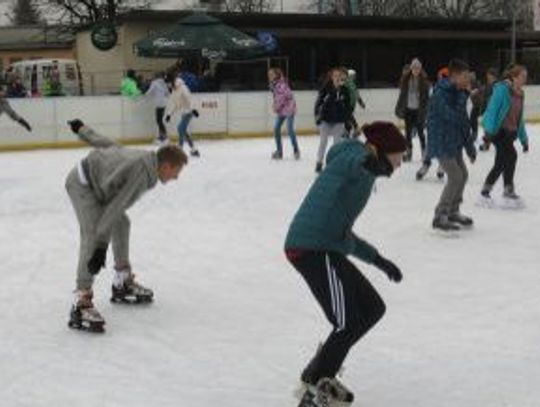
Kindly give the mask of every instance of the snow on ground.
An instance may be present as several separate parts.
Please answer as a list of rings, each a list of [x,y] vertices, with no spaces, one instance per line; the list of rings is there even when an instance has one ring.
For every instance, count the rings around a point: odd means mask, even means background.
[[[155,188],[129,211],[132,222],[132,264],[141,281],[156,290],[156,303],[144,309],[113,305],[108,302],[112,270],[102,271],[95,289],[97,306],[107,320],[107,333],[99,337],[73,331],[65,326],[72,297],[78,242],[78,225],[64,189],[64,176],[88,150],[50,151],[0,154],[0,367],[0,405],[7,407],[84,407],[208,407],[212,406],[267,407],[296,406],[292,394],[302,367],[330,329],[305,285],[283,256],[282,245],[289,222],[313,178],[316,138],[302,138],[303,161],[270,162],[272,140],[220,141],[200,143],[202,159],[191,162],[177,183]],[[473,215],[478,226],[457,239],[440,238],[430,230],[432,211],[442,188],[432,172],[424,183],[413,180],[419,162],[405,165],[393,179],[377,181],[376,192],[354,229],[402,267],[405,278],[400,286],[389,282],[378,270],[357,262],[387,302],[387,316],[350,352],[343,379],[357,394],[357,406],[384,407],[537,407],[540,399],[540,314],[538,252],[540,212],[540,157],[535,140],[540,128],[531,128],[532,152],[520,158],[516,184],[529,205],[523,212],[488,210],[473,206],[493,153],[480,153],[467,188],[464,212]]]

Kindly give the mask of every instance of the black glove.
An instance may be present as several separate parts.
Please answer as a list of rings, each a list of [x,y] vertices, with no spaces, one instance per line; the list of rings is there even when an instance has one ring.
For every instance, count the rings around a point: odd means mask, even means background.
[[[168,123],[170,122],[171,117],[172,116],[168,115],[165,117],[165,122]]]
[[[24,118],[20,118],[18,121],[20,125],[24,127],[27,131],[31,132],[32,130],[31,126],[30,125]]]
[[[197,109],[193,109],[192,111],[193,117],[194,115],[197,119],[199,117],[199,113]]]
[[[99,273],[100,269],[104,267],[106,262],[107,245],[103,246],[104,245],[98,245],[88,263],[88,270],[90,274],[95,275]]]
[[[529,151],[529,147],[528,143],[525,143],[522,148],[523,148],[523,152],[526,153],[530,152]]]
[[[73,119],[75,120],[69,121],[67,122],[71,129],[73,133],[78,134],[80,128],[84,126],[84,123],[79,119]]]
[[[390,280],[399,283],[402,279],[402,274],[400,270],[394,263],[378,254],[373,263],[373,264],[387,275]]]

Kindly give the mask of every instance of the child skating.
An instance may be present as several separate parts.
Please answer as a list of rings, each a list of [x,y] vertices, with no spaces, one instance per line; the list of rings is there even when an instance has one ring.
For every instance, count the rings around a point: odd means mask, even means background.
[[[428,132],[428,157],[437,158],[447,177],[447,181],[435,210],[435,214],[432,224],[432,228],[447,231],[453,231],[458,230],[462,227],[472,227],[474,221],[460,212],[460,207],[463,200],[463,194],[468,177],[468,172],[463,157],[464,147],[472,163],[476,160],[476,152],[470,131],[470,122],[466,108],[470,83],[469,66],[461,60],[451,60],[448,67],[450,77],[441,79],[436,85],[429,102],[427,122]]]
[[[377,177],[389,177],[400,165],[407,146],[406,140],[392,123],[378,122],[362,128],[368,142],[364,144],[357,140],[347,140],[333,146],[328,153],[326,167],[313,184],[290,225],[285,244],[286,256],[303,278],[333,327],[332,332],[300,375],[305,391],[298,407],[327,407],[333,401],[352,402],[355,395],[335,377],[351,347],[376,324],[385,312],[385,304],[371,284],[347,257],[351,255],[382,270],[394,283],[402,280],[402,274],[398,267],[379,253],[376,248],[356,235],[352,230],[355,221],[366,205]]]
[[[483,125],[490,143],[495,146],[495,162],[484,183],[481,193],[481,204],[490,207],[496,206],[490,194],[494,185],[502,174],[504,184],[503,195],[506,207],[518,209],[525,205],[515,191],[514,177],[518,155],[514,146],[515,140],[519,138],[524,153],[528,153],[529,147],[528,139],[523,118],[524,96],[523,88],[527,80],[527,71],[525,67],[520,65],[514,65],[509,68],[505,75],[505,79],[494,86],[493,93],[483,118]]]
[[[108,138],[98,134],[78,120],[73,120],[70,124],[72,131],[94,148],[89,154],[72,169],[66,180],[66,189],[76,214],[80,227],[80,244],[75,295],[68,324],[72,328],[97,332],[102,332],[105,321],[94,305],[92,288],[95,276],[106,266],[106,256],[109,245],[112,245],[115,268],[113,280],[111,301],[130,304],[153,301],[153,291],[136,282],[131,267],[129,252],[130,221],[125,211],[138,200],[142,194],[156,186],[158,180],[164,183],[177,179],[179,172],[188,161],[184,152],[176,146],[163,146],[157,152],[124,148]]]

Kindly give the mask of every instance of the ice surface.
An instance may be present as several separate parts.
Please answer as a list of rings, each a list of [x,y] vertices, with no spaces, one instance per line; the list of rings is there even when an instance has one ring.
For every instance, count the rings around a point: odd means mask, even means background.
[[[288,143],[284,162],[272,162],[269,157],[273,147],[272,140],[220,141],[200,143],[202,159],[192,161],[176,183],[155,188],[129,211],[132,222],[132,264],[141,281],[155,290],[156,302],[149,307],[133,308],[109,304],[111,254],[108,271],[102,271],[95,288],[97,306],[107,320],[107,334],[99,336],[72,331],[66,325],[74,281],[78,246],[78,225],[64,189],[65,175],[88,150],[50,151],[0,154],[0,405],[4,407],[137,407],[256,407],[296,406],[292,393],[301,370],[330,328],[302,280],[283,257],[282,246],[288,224],[314,177],[314,159],[318,138],[300,138],[303,160],[293,161]],[[401,285],[392,284],[378,270],[356,262],[384,297],[389,311],[383,320],[349,354],[343,379],[356,393],[359,407],[536,407],[540,405],[540,271],[539,264],[540,210],[538,128],[531,128],[531,154],[520,156],[516,179],[517,190],[527,202],[527,209],[520,212],[489,210],[473,206],[494,152],[482,153],[472,171],[462,211],[475,217],[476,228],[457,239],[443,239],[430,231],[431,216],[443,184],[436,181],[434,167],[422,183],[413,179],[420,162],[405,165],[393,179],[377,181],[376,190],[354,229],[402,267],[405,278]]]

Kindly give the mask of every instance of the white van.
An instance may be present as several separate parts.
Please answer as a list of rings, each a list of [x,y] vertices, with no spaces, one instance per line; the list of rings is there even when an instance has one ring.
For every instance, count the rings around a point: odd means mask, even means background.
[[[83,94],[82,81],[79,65],[76,60],[68,59],[36,59],[34,60],[27,60],[16,62],[11,64],[14,73],[22,78],[22,82],[26,89],[31,91],[32,96],[39,96],[44,94],[44,89],[45,81],[50,75],[54,68],[58,68],[63,95],[68,96],[77,96]]]

